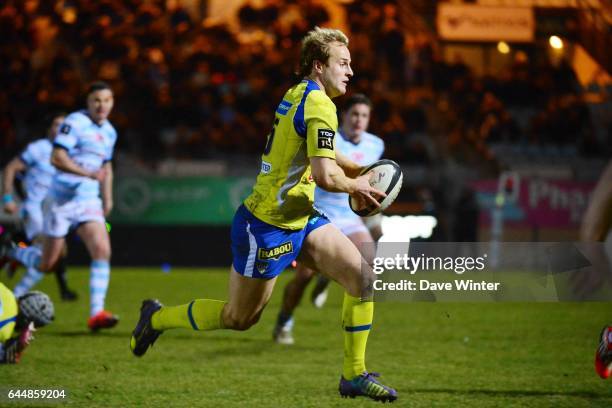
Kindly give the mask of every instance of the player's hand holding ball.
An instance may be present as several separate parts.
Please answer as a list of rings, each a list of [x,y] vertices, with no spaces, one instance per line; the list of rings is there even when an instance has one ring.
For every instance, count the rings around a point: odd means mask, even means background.
[[[349,196],[349,204],[351,209],[357,214],[361,216],[372,216],[386,209],[396,198],[402,186],[403,175],[401,169],[398,164],[391,160],[380,160],[362,170],[361,175],[357,178],[358,190],[353,194]],[[365,181],[369,184],[367,187],[361,184]],[[379,202],[372,196],[377,195]]]
[[[370,171],[370,172],[364,174],[363,171],[356,179],[357,185],[357,189],[351,196],[352,201],[356,203],[356,208],[352,207],[353,211],[358,210],[365,211],[369,208],[376,208],[380,207],[379,200],[383,200],[386,195],[385,193],[373,187],[372,182],[374,178],[374,173]]]

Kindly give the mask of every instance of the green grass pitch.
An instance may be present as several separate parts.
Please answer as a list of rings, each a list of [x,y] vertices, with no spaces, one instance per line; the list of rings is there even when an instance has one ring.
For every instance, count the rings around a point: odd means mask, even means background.
[[[113,269],[107,307],[123,319],[115,329],[91,335],[85,325],[88,307],[88,274],[84,268],[74,268],[69,271],[70,284],[79,291],[80,299],[75,303],[60,303],[54,277],[47,277],[39,287],[55,300],[57,321],[40,331],[18,366],[0,366],[0,389],[21,388],[63,388],[68,390],[67,404],[72,406],[249,407],[350,407],[376,406],[375,402],[366,399],[344,400],[336,392],[342,363],[342,333],[340,327],[341,289],[335,284],[325,308],[317,311],[306,299],[296,313],[296,346],[284,347],[271,342],[271,333],[284,284],[291,275],[286,272],[279,280],[273,297],[259,324],[247,332],[175,330],[164,334],[142,359],[132,357],[128,344],[142,298],[156,297],[166,304],[177,304],[201,297],[225,299],[228,273],[224,270],[175,269],[166,274],[157,269]],[[593,356],[600,328],[612,319],[612,303],[517,303],[495,304],[377,303],[367,356],[368,369],[382,372],[384,381],[398,390],[399,399],[394,406],[427,407],[612,407],[612,382],[599,379],[593,369]],[[0,400],[0,406],[25,406],[29,404],[9,402]]]

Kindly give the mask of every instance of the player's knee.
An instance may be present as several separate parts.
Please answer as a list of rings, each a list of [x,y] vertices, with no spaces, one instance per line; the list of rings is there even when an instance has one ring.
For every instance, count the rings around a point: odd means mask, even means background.
[[[354,297],[360,297],[361,291],[361,283],[353,280],[349,281],[345,286],[344,284],[344,288],[348,294]]]
[[[240,331],[244,331],[250,328],[258,322],[261,315],[261,312],[254,315],[243,314],[231,311],[224,316],[224,323],[225,327],[231,329]]]
[[[368,297],[373,295],[373,287],[374,283],[377,278],[377,276],[370,270],[371,271],[364,272],[362,278],[361,296],[364,297]]]
[[[53,266],[54,265],[49,262],[47,262],[43,260],[42,259],[37,268],[40,272],[45,273],[47,273],[51,271]]]
[[[95,259],[104,259],[109,260],[111,256],[111,250],[110,245],[109,245],[105,243],[99,243],[94,245],[93,250],[92,258]]]
[[[258,317],[254,318],[251,318],[242,320],[238,322],[237,330],[244,331],[248,330],[249,329],[257,323],[259,319]]]
[[[245,331],[252,327],[252,326],[256,324],[259,319],[259,316],[240,316],[242,317],[230,318],[231,328],[235,330],[241,331]]]
[[[373,272],[369,271],[360,271],[359,273],[353,274],[349,280],[345,284],[345,289],[351,296],[358,297],[366,297],[371,295],[374,282],[376,280],[376,276]]]

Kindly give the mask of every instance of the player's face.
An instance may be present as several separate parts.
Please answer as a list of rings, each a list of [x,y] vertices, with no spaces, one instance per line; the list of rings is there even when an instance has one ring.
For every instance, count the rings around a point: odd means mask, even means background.
[[[369,106],[365,104],[360,103],[352,106],[349,110],[344,113],[343,122],[343,129],[347,137],[351,140],[358,137],[367,130],[370,118],[370,112],[371,110]]]
[[[353,72],[350,66],[350,53],[347,47],[340,43],[332,43],[330,46],[330,56],[326,65],[322,66],[322,71],[321,80],[325,88],[326,94],[331,98],[337,97],[346,93],[348,83],[353,74]]]
[[[62,124],[65,118],[64,116],[58,116],[53,119],[53,120],[49,128],[48,133],[48,137],[52,139],[54,139],[57,134],[59,130],[60,125]]]
[[[104,89],[96,91],[90,93],[87,98],[87,104],[88,112],[90,116],[95,122],[100,123],[107,119],[113,107],[114,102],[113,95],[112,91],[108,89]]]

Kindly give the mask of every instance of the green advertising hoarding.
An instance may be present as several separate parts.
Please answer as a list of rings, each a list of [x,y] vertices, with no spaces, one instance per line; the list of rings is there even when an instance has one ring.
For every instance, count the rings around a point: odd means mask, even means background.
[[[230,225],[235,210],[251,191],[254,183],[254,178],[238,177],[130,177],[116,180],[114,187],[114,201],[115,205],[110,219],[111,223],[126,224],[173,225],[181,224],[220,225]]]

